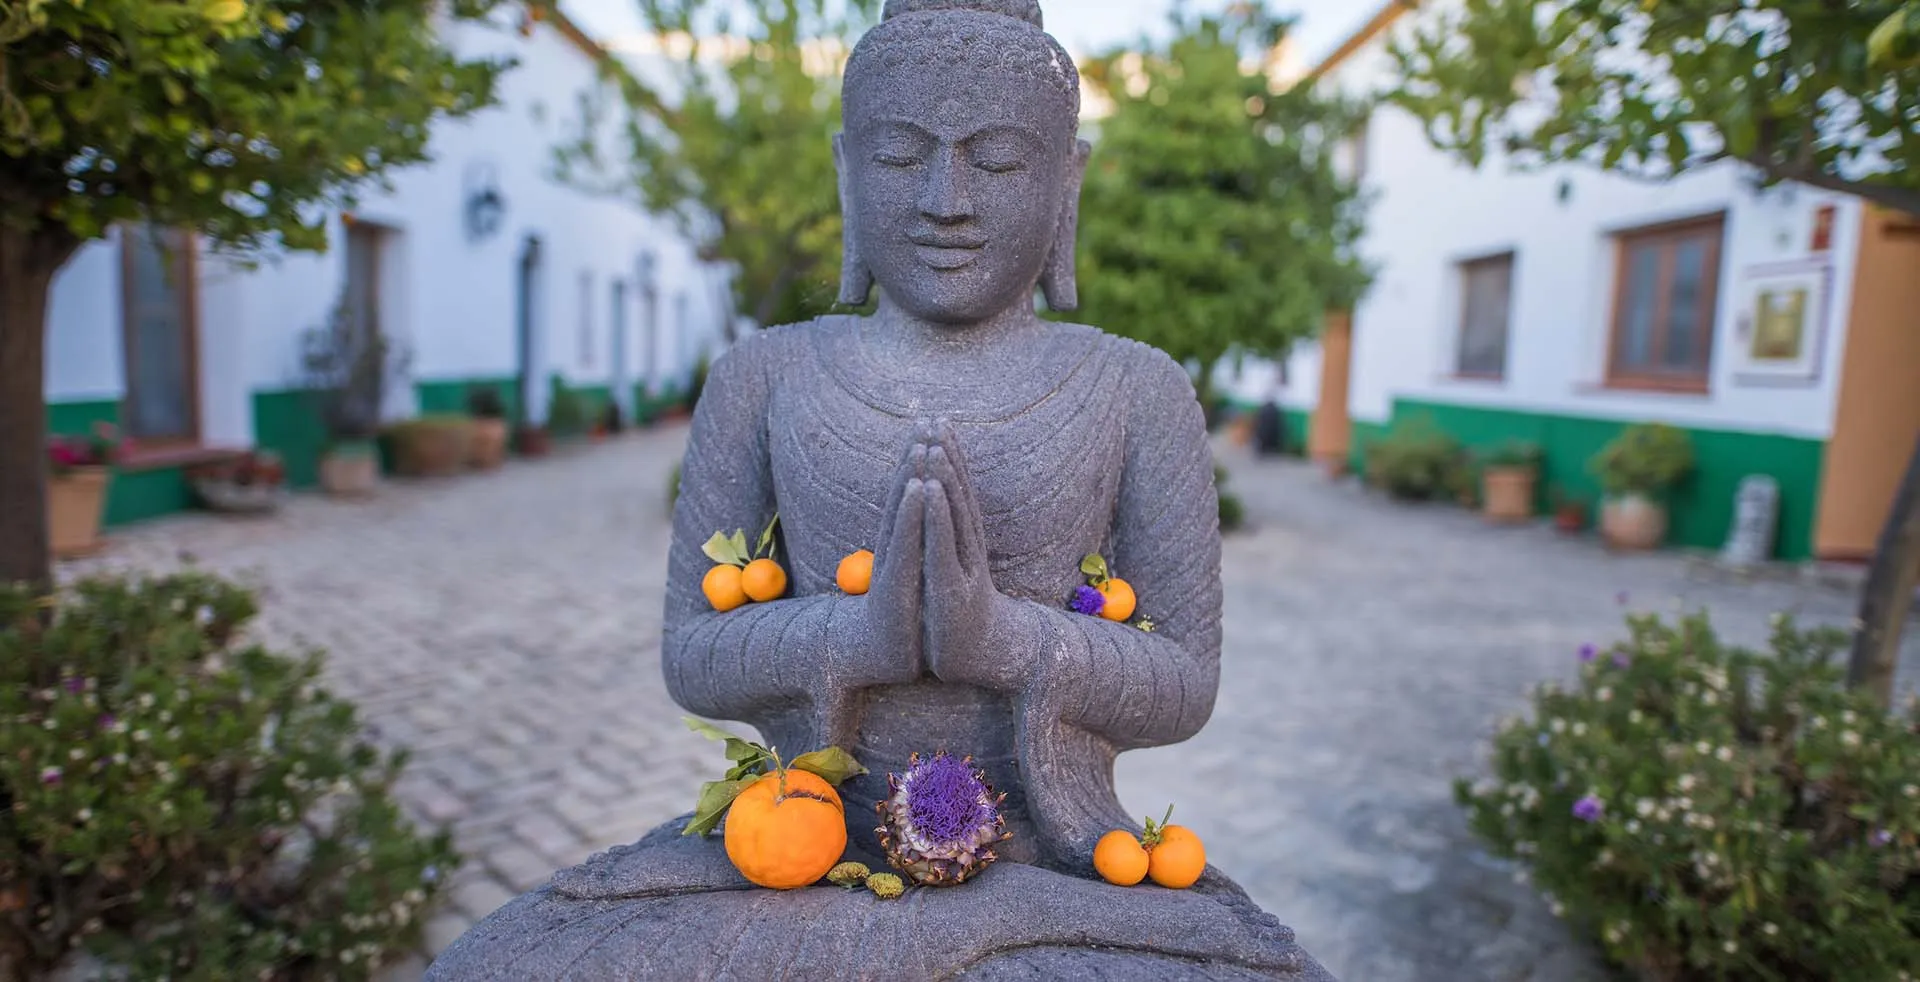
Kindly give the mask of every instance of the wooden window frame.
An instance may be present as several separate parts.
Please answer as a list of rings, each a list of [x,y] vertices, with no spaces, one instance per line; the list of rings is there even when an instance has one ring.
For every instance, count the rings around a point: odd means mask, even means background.
[[[198,290],[199,256],[197,237],[187,229],[157,228],[163,238],[177,238],[182,285],[187,373],[189,433],[184,436],[165,438],[146,437],[128,432],[139,454],[176,452],[201,447],[204,436],[204,420],[201,400],[200,299]],[[137,334],[133,329],[135,305],[135,275],[134,236],[144,234],[147,226],[123,225],[120,240],[121,283],[121,346],[126,361],[123,367],[124,387],[121,403],[124,408],[136,404],[137,373],[133,370],[139,355]],[[127,424],[128,409],[123,408],[122,430],[132,430]]]
[[[1487,382],[1505,382],[1507,363],[1511,353],[1512,323],[1513,272],[1517,266],[1517,252],[1512,249],[1459,262],[1455,266],[1457,281],[1460,285],[1460,306],[1453,350],[1452,377],[1461,380]],[[1477,268],[1506,265],[1508,291],[1505,322],[1501,325],[1505,341],[1501,368],[1497,371],[1470,370],[1464,366],[1465,349],[1470,322],[1472,296],[1471,285],[1472,274]]]
[[[1615,273],[1609,322],[1605,385],[1609,388],[1702,395],[1709,392],[1717,331],[1726,217],[1724,212],[1614,232]],[[1704,266],[1706,273],[1696,318],[1696,349],[1704,353],[1697,374],[1674,371],[1652,371],[1621,364],[1632,250],[1647,243],[1677,243],[1709,233]],[[1674,267],[1672,247],[1663,252],[1656,272],[1653,335],[1650,344],[1657,360],[1667,349]]]

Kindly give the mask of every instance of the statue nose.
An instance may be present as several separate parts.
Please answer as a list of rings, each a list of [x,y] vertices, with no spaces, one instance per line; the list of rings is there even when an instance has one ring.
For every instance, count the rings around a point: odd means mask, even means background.
[[[952,150],[944,150],[936,155],[928,170],[920,198],[919,207],[923,215],[936,222],[952,224],[974,217],[974,209],[966,188],[963,172]]]

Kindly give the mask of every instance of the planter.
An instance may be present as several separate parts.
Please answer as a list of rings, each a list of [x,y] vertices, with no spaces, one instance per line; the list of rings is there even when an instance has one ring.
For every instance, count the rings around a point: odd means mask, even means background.
[[[1534,514],[1536,474],[1531,467],[1488,467],[1482,475],[1483,512],[1487,520],[1498,523],[1518,523],[1530,521]]]
[[[509,432],[506,420],[498,418],[476,418],[472,424],[470,464],[474,468],[484,470],[497,468],[503,464],[506,456]]]
[[[1555,514],[1555,527],[1563,533],[1576,534],[1584,531],[1588,525],[1585,505],[1575,502],[1559,505]]]
[[[194,481],[194,492],[208,508],[215,511],[240,514],[262,514],[276,511],[287,496],[287,491],[283,484],[241,484],[230,481],[212,480]]]
[[[107,467],[83,467],[49,478],[48,485],[47,516],[51,553],[56,559],[88,554],[100,546],[99,535],[111,473]]]
[[[515,442],[518,452],[526,456],[537,457],[546,455],[551,450],[551,440],[549,434],[543,428],[532,426],[523,426],[515,433]]]
[[[451,418],[425,418],[400,424],[390,430],[394,457],[394,468],[397,474],[408,477],[443,477],[456,475],[466,470],[472,455],[473,421],[464,417]]]
[[[322,454],[319,465],[321,486],[328,494],[341,497],[361,497],[372,493],[378,487],[380,470],[377,448],[370,442],[340,444],[330,448]]]
[[[1664,505],[1644,495],[1631,493],[1609,498],[1603,505],[1601,519],[1601,532],[1606,543],[1612,548],[1637,551],[1648,550],[1658,547],[1665,539],[1668,527],[1668,514]]]

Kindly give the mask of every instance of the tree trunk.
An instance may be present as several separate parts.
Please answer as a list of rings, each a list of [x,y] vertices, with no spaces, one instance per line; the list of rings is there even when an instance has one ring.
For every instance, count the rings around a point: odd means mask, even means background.
[[[1882,706],[1891,706],[1902,632],[1920,577],[1920,444],[1916,445],[1884,526],[1862,594],[1858,614],[1860,626],[1855,638],[1848,674],[1849,685],[1867,692]]]
[[[47,521],[47,477],[45,386],[46,308],[53,275],[77,245],[64,237],[0,227],[0,583],[24,583],[42,590],[52,582]]]

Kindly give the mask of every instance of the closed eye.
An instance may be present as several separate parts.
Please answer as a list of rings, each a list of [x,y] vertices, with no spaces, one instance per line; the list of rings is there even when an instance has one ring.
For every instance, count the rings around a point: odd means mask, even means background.
[[[993,173],[1008,173],[1023,169],[1023,164],[1017,160],[988,158],[975,161],[975,166],[983,170]]]
[[[894,167],[909,167],[917,165],[921,162],[917,157],[907,154],[884,151],[873,155],[873,161],[879,165]]]

